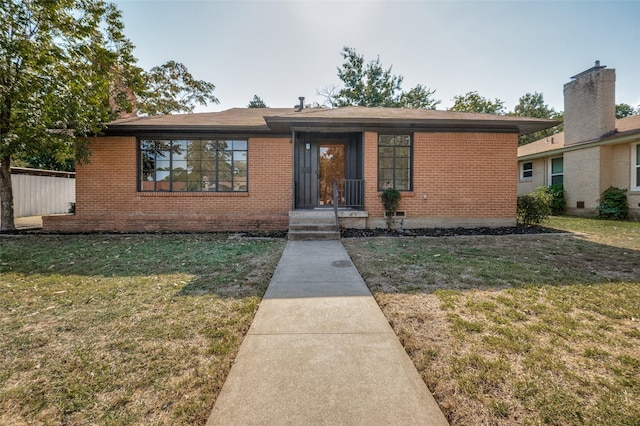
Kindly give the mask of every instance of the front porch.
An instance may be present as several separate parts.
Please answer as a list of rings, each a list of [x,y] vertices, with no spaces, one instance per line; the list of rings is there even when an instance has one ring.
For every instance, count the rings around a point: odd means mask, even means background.
[[[339,208],[346,208],[354,210],[363,210],[365,206],[365,194],[363,164],[363,136],[361,132],[341,133],[295,132],[294,141],[294,186],[293,209],[298,210],[324,208],[333,208],[336,203]],[[334,183],[337,187],[337,198],[334,194]]]

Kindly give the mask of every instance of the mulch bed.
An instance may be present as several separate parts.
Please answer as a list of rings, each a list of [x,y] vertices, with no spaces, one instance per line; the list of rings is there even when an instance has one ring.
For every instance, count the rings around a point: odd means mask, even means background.
[[[403,229],[391,230],[378,228],[374,229],[362,229],[344,228],[340,230],[342,238],[389,237],[440,237],[463,236],[483,236],[537,234],[566,233],[567,231],[536,225],[528,226],[503,227],[495,228],[484,227],[472,228],[438,228],[416,229]],[[76,233],[72,232],[58,233],[51,233],[40,230],[18,230],[9,232],[3,231],[1,235],[27,235],[31,234],[50,235],[89,235],[93,234],[116,235],[159,234],[197,234],[201,232],[129,232],[125,233],[113,232],[88,232]],[[285,230],[275,231],[231,232],[211,232],[211,234],[227,235],[229,239],[244,238],[286,239],[289,233]]]
[[[525,235],[559,233],[566,233],[566,231],[535,225],[529,226],[502,227],[496,228],[482,227],[474,228],[434,228],[403,230],[374,229],[342,229],[341,234],[342,238],[374,237],[415,237],[419,236],[436,237],[467,236]]]

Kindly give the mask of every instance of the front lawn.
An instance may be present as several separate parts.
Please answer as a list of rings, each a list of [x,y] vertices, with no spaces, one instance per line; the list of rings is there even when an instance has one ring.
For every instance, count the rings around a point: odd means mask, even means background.
[[[640,281],[640,223],[603,221],[562,217],[553,219],[545,225],[582,233],[578,236],[558,235],[432,238],[393,238],[347,239],[343,242],[403,344],[452,425],[588,424],[597,425],[640,425]]]
[[[0,424],[204,424],[265,290],[284,246],[284,241],[229,240],[215,235],[59,236],[0,236],[0,409]]]

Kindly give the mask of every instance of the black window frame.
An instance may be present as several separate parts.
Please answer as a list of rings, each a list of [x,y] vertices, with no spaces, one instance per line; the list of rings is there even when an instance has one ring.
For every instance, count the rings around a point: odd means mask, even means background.
[[[182,138],[176,137],[138,137],[137,142],[137,191],[144,193],[247,193],[249,189],[249,143],[248,138],[186,137]],[[174,161],[183,161],[188,162],[188,160],[174,160],[174,145],[186,142],[187,153],[194,142],[202,143],[206,142],[215,143],[215,159],[210,161],[215,161],[215,188],[211,188],[195,190],[189,190],[188,182],[202,182],[202,180],[186,181],[177,180],[175,176],[178,169],[174,167]],[[157,179],[158,167],[154,165],[153,170],[153,180],[144,180],[143,152],[147,150],[143,149],[144,143],[168,143],[169,160],[163,160],[169,162],[169,189],[158,189],[158,182],[164,182]],[[236,152],[244,153],[246,165],[246,172],[244,189],[235,190],[234,171],[234,157]],[[226,151],[231,153],[231,178],[230,183],[231,189],[221,189],[220,181],[221,165],[225,160],[222,154]],[[200,168],[195,170],[201,173],[200,178],[204,179],[202,174],[205,170],[202,164],[205,160],[200,158]],[[175,182],[186,182],[184,190],[174,188]],[[245,149],[234,149],[234,142],[241,142],[245,144]],[[143,189],[143,182],[153,182],[153,189]],[[221,143],[231,143],[231,148],[221,148]]]
[[[404,132],[400,133],[378,133],[377,150],[377,188],[379,193],[389,188],[385,185],[381,185],[382,179],[380,178],[381,172],[381,137],[409,137],[409,142],[408,148],[409,156],[409,166],[408,189],[397,189],[402,192],[413,192],[414,158],[414,153],[413,149],[414,137],[413,133],[407,133]],[[399,179],[396,175],[396,171],[398,168],[396,163],[397,155],[396,157],[397,148],[401,148],[406,146],[382,145],[384,147],[391,147],[393,150],[393,171],[392,184],[390,188],[396,189],[396,183]]]

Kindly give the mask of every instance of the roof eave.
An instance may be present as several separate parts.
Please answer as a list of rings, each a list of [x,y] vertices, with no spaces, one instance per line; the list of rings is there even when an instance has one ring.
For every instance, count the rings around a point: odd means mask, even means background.
[[[518,161],[527,161],[557,155],[563,153],[596,146],[608,145],[625,143],[640,140],[640,131],[635,131],[633,132],[625,132],[625,134],[611,136],[590,142],[577,144],[561,147],[555,149],[519,156],[518,157]]]
[[[253,126],[231,126],[227,125],[223,126],[217,125],[154,125],[150,124],[140,125],[128,124],[130,125],[108,125],[104,132],[105,136],[117,136],[134,135],[140,133],[177,133],[181,132],[196,133],[218,133],[269,134],[274,133],[272,129],[265,125]]]
[[[522,121],[512,120],[480,120],[458,119],[395,119],[365,118],[333,119],[306,117],[295,118],[287,117],[265,117],[268,126],[275,131],[290,131],[297,128],[325,128],[329,127],[336,128],[352,128],[356,127],[369,128],[394,128],[403,127],[411,129],[458,129],[467,131],[471,129],[482,131],[502,131],[517,132],[522,135],[554,127],[562,122],[551,120]]]

